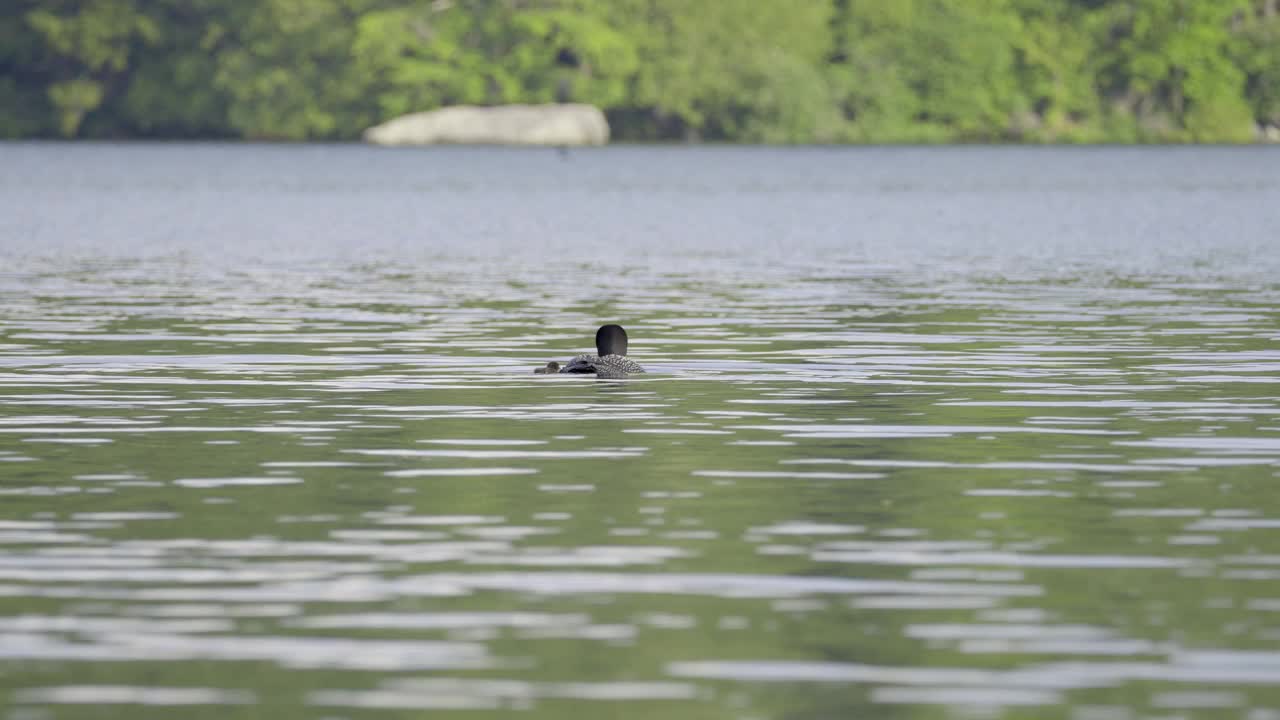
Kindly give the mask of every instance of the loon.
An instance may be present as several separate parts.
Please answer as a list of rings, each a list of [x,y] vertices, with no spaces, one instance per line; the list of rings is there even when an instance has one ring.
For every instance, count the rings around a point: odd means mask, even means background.
[[[554,361],[549,361],[545,367],[537,368],[534,371],[535,374],[556,374],[560,372],[560,366],[558,362]]]
[[[638,364],[626,357],[628,342],[626,331],[620,326],[615,324],[607,324],[600,327],[596,334],[595,340],[597,355],[580,355],[575,357],[558,371],[563,374],[593,374],[601,378],[614,379],[625,378],[630,374],[645,373],[644,369]]]

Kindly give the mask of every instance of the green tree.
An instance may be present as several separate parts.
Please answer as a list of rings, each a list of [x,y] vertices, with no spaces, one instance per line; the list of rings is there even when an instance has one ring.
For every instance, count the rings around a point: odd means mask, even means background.
[[[1236,47],[1236,62],[1246,74],[1246,95],[1254,117],[1259,122],[1280,128],[1280,3],[1275,0],[1259,0],[1255,12],[1242,14],[1239,32],[1240,41]]]
[[[529,8],[504,0],[483,0],[460,6],[444,3],[396,6],[368,13],[359,20],[354,47],[357,70],[374,84],[380,115],[389,116],[453,104],[486,104],[575,100],[607,106],[624,100],[627,80],[637,69],[636,51],[627,37],[590,12],[595,2],[546,2]]]
[[[90,122],[96,134],[113,134],[113,127],[133,136],[227,136],[235,133],[226,115],[230,96],[214,83],[219,52],[235,39],[234,29],[242,25],[249,6],[222,0],[151,0],[148,5],[162,32],[156,41],[135,49],[133,66],[126,87],[103,103],[102,122]]]
[[[372,122],[375,114],[366,100],[370,82],[356,70],[352,49],[360,16],[391,3],[376,0],[264,0],[251,4],[239,27],[225,40],[217,58],[212,84],[229,98],[228,119],[231,128],[249,138],[297,140],[319,138],[348,137]]]
[[[1132,0],[1110,3],[1097,11],[1097,27],[1102,61],[1100,83],[1104,92],[1122,112],[1132,113],[1137,123],[1137,137],[1144,139],[1214,141],[1247,141],[1253,137],[1252,113],[1244,97],[1246,75],[1231,59],[1234,37],[1228,28],[1233,19],[1249,9],[1249,0]]]
[[[40,135],[49,124],[52,111],[46,88],[46,82],[42,67],[45,63],[45,44],[42,38],[31,31],[26,22],[26,15],[34,4],[26,2],[11,2],[0,5],[0,138]]]
[[[788,4],[746,0],[14,0],[0,4],[0,137],[231,136],[287,140],[356,138],[364,128],[395,115],[453,104],[574,101],[594,103],[608,112],[616,138],[765,142],[1006,141],[1248,141],[1256,123],[1280,124],[1280,0],[800,0]]]
[[[1058,140],[1087,141],[1102,139],[1097,129],[1101,108],[1095,88],[1096,64],[1093,60],[1094,42],[1089,32],[1087,9],[1082,3],[1063,3],[1040,0],[1018,0],[1015,5],[1022,27],[1013,39],[1020,91],[1031,112],[1015,119],[1014,128],[1022,138],[1050,141]]]
[[[611,24],[636,40],[640,62],[625,103],[617,109],[634,118],[641,118],[662,136],[763,141],[833,140],[838,121],[823,65],[830,49],[830,20],[832,9],[829,2],[760,3],[749,0],[689,3],[682,0],[619,0],[606,4]]]
[[[65,137],[76,136],[86,115],[100,106],[110,93],[118,89],[126,78],[134,48],[156,42],[160,34],[159,25],[132,0],[85,0],[81,2],[56,0],[42,3],[24,12],[25,26],[37,37],[43,49],[41,57],[32,59],[44,83],[48,100],[57,116],[57,131]]]
[[[1014,41],[1021,29],[1021,22],[1008,0],[901,0],[891,3],[849,1],[838,18],[840,45],[836,50],[833,72],[839,78],[843,109],[854,123],[856,139],[939,140],[951,137],[975,140],[997,139],[1007,136],[1011,115],[1025,104],[1019,93],[1015,68]]]

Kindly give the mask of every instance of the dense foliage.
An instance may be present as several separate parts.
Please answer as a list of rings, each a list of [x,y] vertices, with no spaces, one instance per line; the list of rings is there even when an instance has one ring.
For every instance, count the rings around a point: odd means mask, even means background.
[[[576,101],[602,106],[620,139],[699,139],[754,142],[1108,141],[1250,141],[1261,127],[1280,127],[1280,0],[795,0],[227,0],[6,0],[0,7],[0,137],[234,137],[284,139],[356,138],[365,127],[399,114],[451,104]]]

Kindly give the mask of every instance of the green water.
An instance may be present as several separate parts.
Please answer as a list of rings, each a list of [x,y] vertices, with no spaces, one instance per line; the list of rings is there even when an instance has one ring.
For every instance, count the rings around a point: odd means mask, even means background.
[[[0,145],[0,437],[0,695],[9,718],[524,716],[650,718],[1280,718],[1280,416],[1280,263],[1270,233],[1280,220],[1275,155],[1203,151],[683,151],[634,148],[575,155],[469,150],[388,153],[366,149]],[[532,368],[588,350],[596,325],[614,320],[629,328],[632,356],[650,372],[625,381],[535,376]]]

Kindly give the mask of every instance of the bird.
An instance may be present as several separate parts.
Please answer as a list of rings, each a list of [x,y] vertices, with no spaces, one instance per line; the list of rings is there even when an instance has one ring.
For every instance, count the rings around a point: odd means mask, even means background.
[[[627,332],[618,324],[605,324],[598,329],[595,339],[597,355],[588,354],[576,356],[558,371],[562,374],[594,374],[599,378],[614,379],[624,378],[631,374],[646,372],[639,364],[626,357],[628,343]]]
[[[545,367],[536,368],[534,371],[535,374],[556,374],[560,372],[560,364],[555,361],[549,361]]]

